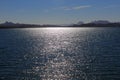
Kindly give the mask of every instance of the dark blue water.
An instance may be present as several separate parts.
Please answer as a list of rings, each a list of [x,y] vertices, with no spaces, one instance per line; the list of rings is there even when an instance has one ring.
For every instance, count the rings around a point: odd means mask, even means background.
[[[30,28],[26,29],[0,29],[0,80],[120,80],[120,29],[118,28],[33,28],[35,29]]]

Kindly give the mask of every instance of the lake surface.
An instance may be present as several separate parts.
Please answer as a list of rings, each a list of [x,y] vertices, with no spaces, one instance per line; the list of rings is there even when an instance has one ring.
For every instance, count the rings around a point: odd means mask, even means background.
[[[0,29],[0,80],[120,80],[120,28],[24,28],[22,29]]]

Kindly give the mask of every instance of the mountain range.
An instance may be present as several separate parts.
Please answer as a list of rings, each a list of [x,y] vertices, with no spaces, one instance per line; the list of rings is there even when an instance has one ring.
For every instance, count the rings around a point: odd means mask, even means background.
[[[6,21],[5,23],[1,23],[0,26],[0,28],[34,28],[47,27],[120,27],[120,22],[111,22],[104,20],[100,20],[96,21],[93,21],[89,23],[85,23],[81,21],[79,21],[79,22],[75,24],[63,25],[56,25],[46,24],[42,25],[34,24],[23,24],[10,22]]]

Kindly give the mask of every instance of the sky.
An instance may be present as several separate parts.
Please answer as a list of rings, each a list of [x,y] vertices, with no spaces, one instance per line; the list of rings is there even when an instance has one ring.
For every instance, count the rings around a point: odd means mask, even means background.
[[[0,23],[7,21],[18,23],[36,24],[69,24],[76,23],[80,21],[89,22],[96,20],[108,20],[114,22],[120,22],[120,0],[0,0]]]

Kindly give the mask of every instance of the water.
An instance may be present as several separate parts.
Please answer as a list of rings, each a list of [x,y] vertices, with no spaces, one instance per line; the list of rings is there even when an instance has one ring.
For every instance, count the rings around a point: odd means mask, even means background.
[[[118,28],[33,28],[35,29],[30,28],[26,28],[24,29],[0,29],[0,80],[120,80],[120,29]]]

